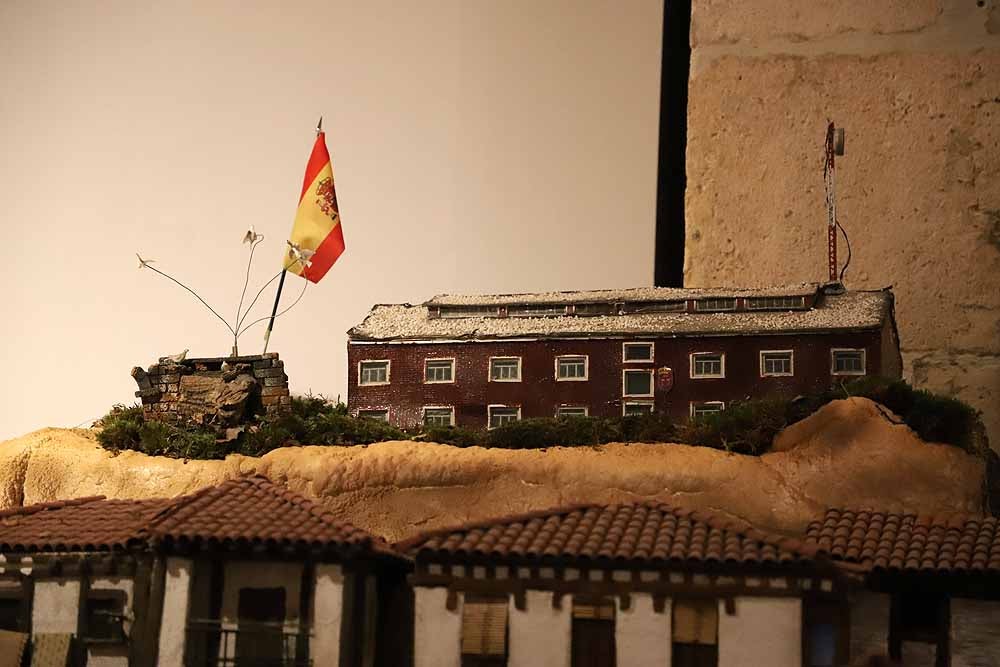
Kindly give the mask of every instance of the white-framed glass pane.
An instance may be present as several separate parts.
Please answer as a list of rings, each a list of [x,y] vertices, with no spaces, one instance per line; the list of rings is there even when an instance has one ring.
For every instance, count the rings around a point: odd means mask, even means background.
[[[746,299],[746,305],[749,310],[792,310],[804,308],[804,297],[800,296],[777,296],[775,297],[752,297]]]
[[[623,360],[626,362],[649,362],[653,361],[653,347],[652,343],[624,343],[623,351]]]
[[[642,416],[652,414],[653,410],[653,405],[649,403],[626,403],[624,407],[624,416]]]
[[[648,371],[624,371],[624,395],[647,396],[652,394],[652,373]]]
[[[384,422],[388,422],[388,409],[364,409],[358,411],[358,418],[365,418]]]
[[[389,361],[362,361],[360,367],[360,384],[383,384],[388,382],[388,373]]]
[[[692,359],[693,367],[692,375],[695,377],[721,377],[723,372],[723,354],[695,354]]]
[[[452,408],[444,407],[446,408],[424,408],[424,426],[451,426],[453,422],[453,412]]]
[[[583,356],[569,356],[565,357],[561,357],[557,359],[557,377],[560,379],[586,379],[587,374],[586,363],[586,358]]]
[[[732,311],[736,309],[736,298],[703,298],[695,301],[696,306],[696,310],[705,312]]]
[[[584,417],[588,416],[588,410],[586,407],[578,406],[560,406],[556,412],[556,416],[561,417]]]
[[[520,359],[516,358],[495,358],[491,360],[490,376],[492,380],[503,381],[520,381]]]
[[[836,350],[834,353],[834,361],[833,365],[835,373],[860,374],[865,373],[864,354],[863,350]]]
[[[762,371],[764,375],[792,375],[792,352],[788,351],[786,352],[762,352],[761,357]]]
[[[724,404],[720,402],[705,402],[703,403],[697,403],[692,405],[692,416],[697,418],[722,412],[724,408]]]
[[[509,422],[519,421],[519,412],[518,408],[494,406],[489,407],[489,428],[495,428]]]
[[[425,382],[451,382],[454,378],[454,361],[450,359],[444,360],[427,360],[425,363]]]

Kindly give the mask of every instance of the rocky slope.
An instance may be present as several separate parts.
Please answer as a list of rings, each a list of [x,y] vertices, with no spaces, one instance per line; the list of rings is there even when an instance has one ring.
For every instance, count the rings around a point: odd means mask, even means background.
[[[98,494],[119,499],[176,495],[244,473],[257,472],[285,481],[294,489],[321,500],[356,524],[395,541],[422,530],[501,515],[568,504],[653,498],[722,512],[772,530],[800,532],[810,518],[827,506],[865,506],[926,512],[981,511],[985,471],[982,462],[951,446],[924,443],[905,426],[892,423],[880,407],[864,398],[834,402],[778,435],[773,452],[756,458],[678,444],[610,444],[597,447],[553,448],[543,451],[488,450],[412,442],[389,442],[361,447],[287,447],[258,458],[231,456],[224,461],[183,461],[127,452],[115,456],[102,449],[88,430],[45,429],[0,444],[0,507]]]

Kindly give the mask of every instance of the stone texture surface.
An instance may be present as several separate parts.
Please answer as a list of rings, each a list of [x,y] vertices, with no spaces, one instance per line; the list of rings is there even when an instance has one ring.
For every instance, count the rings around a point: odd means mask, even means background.
[[[689,117],[686,273],[687,286],[731,284],[754,285],[821,279],[825,276],[826,220],[822,171],[822,141],[829,118],[847,129],[846,155],[838,160],[837,182],[839,214],[854,252],[845,280],[853,289],[894,285],[904,362],[917,385],[949,391],[983,411],[994,448],[1000,445],[1000,104],[1000,36],[988,32],[997,3],[959,3],[954,0],[872,3],[843,0],[790,10],[787,3],[695,0]]]
[[[891,424],[867,398],[834,402],[779,436],[778,451],[756,458],[705,448],[671,444],[624,444],[529,451],[458,448],[430,443],[390,442],[364,447],[293,447],[276,450],[260,458],[231,456],[224,461],[182,461],[125,451],[115,456],[99,447],[90,431],[46,429],[0,444],[0,507],[101,494],[114,498],[142,498],[178,495],[243,474],[257,472],[287,483],[294,490],[321,501],[351,523],[394,541],[423,530],[569,504],[656,500],[719,512],[768,530],[800,532],[829,506],[877,506],[889,511],[936,512],[945,506],[955,511],[977,512],[982,508],[983,463],[951,446],[923,443],[907,427]]]

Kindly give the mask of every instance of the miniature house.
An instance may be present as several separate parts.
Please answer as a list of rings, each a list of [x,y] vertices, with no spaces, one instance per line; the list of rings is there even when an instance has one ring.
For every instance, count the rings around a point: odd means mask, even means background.
[[[835,282],[760,289],[702,289],[646,288],[581,292],[476,296],[440,295],[423,304],[376,305],[363,322],[348,332],[349,407],[354,414],[386,420],[398,426],[455,425],[472,428],[494,427],[512,420],[563,415],[618,416],[658,412],[676,419],[722,410],[732,401],[773,395],[794,396],[827,388],[838,381],[864,375],[901,376],[901,361],[891,290],[848,291]]]
[[[695,667],[740,666],[801,667],[812,650],[805,620],[838,616],[845,604],[845,585],[830,563],[817,562],[803,543],[733,526],[712,516],[696,514],[657,503],[578,507],[537,513],[429,533],[397,545],[415,558],[415,602],[414,667],[445,667],[557,665],[568,667],[662,666]]]
[[[3,511],[0,523],[0,629],[31,636],[34,652],[63,651],[61,664],[82,665],[136,665],[168,667],[242,664],[251,657],[267,665],[340,665],[344,667],[400,664],[393,651],[409,649],[384,640],[384,633],[407,635],[411,621],[403,613],[401,629],[394,624],[391,599],[405,589],[406,561],[383,542],[333,517],[326,509],[260,476],[233,480],[177,499],[133,501],[86,498]]]

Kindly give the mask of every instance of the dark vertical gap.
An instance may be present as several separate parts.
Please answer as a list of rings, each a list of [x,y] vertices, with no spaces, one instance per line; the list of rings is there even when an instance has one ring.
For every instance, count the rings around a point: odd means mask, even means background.
[[[665,287],[682,287],[685,249],[685,221],[686,155],[688,90],[691,55],[690,41],[691,9],[692,0],[665,0],[662,45],[658,175],[654,270],[654,285]]]

